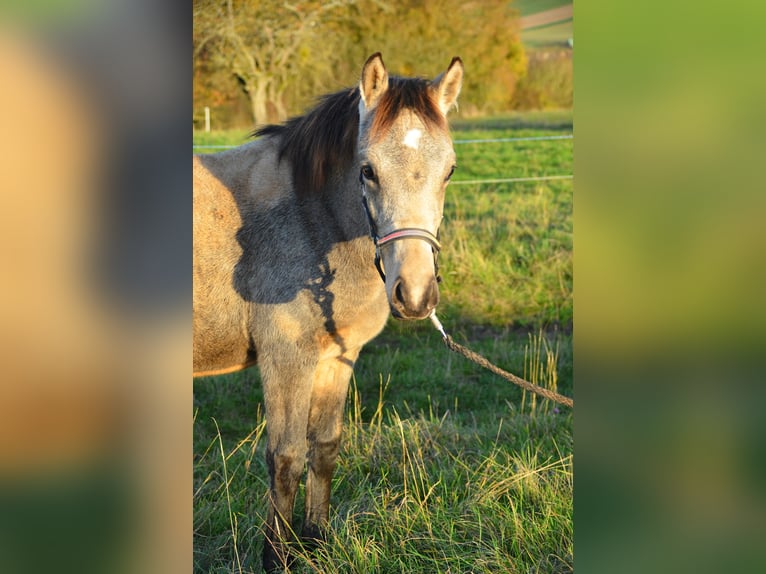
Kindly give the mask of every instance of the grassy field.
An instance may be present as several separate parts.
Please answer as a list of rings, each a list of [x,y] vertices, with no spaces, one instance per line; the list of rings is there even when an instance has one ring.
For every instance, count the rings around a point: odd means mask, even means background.
[[[560,22],[551,22],[547,24],[523,30],[521,36],[523,43],[530,48],[537,48],[554,45],[565,45],[573,36],[573,19],[570,18]],[[573,3],[568,0],[515,0],[511,5],[519,11],[522,17],[529,16],[541,12],[561,7]]]
[[[348,403],[343,445],[333,489],[330,541],[315,553],[299,556],[297,572],[430,573],[571,572],[573,563],[572,528],[572,412],[522,393],[518,388],[447,351],[431,325],[391,322],[381,336],[364,349],[358,361]],[[444,278],[439,316],[453,336],[505,369],[572,396],[572,180],[459,185],[459,181],[572,174],[572,140],[470,144],[456,144],[459,166],[447,194],[440,263]],[[268,479],[264,459],[265,437],[261,389],[257,370],[194,381],[194,510],[195,572],[258,572]],[[571,134],[571,115],[566,112],[455,122],[454,140]],[[241,143],[245,133],[196,134],[195,144]],[[302,491],[295,512],[302,515]]]
[[[540,12],[553,9],[571,3],[571,0],[513,0],[512,7],[518,10],[522,16],[526,16]]]
[[[532,48],[536,48],[554,45],[563,45],[573,38],[573,20],[560,22],[523,31],[521,36],[525,45]]]

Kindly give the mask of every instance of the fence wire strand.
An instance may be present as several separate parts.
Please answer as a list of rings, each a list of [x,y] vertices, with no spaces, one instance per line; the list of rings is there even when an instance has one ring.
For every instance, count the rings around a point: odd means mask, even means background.
[[[463,144],[495,143],[517,142],[524,141],[538,141],[561,140],[573,139],[573,134],[566,134],[568,135],[544,136],[535,136],[521,137],[501,138],[479,139],[453,140],[454,145]]]
[[[457,145],[466,144],[501,143],[528,141],[543,141],[564,140],[573,139],[573,134],[567,134],[565,135],[543,136],[513,137],[505,138],[472,139],[458,140],[453,140],[453,144]],[[222,144],[218,145],[214,144],[207,145],[199,144],[192,147],[195,149],[232,149],[239,146],[228,144]]]
[[[464,185],[475,184],[498,183],[506,183],[527,182],[536,181],[555,180],[572,179],[574,175],[551,175],[549,176],[537,176],[513,178],[484,179],[482,180],[459,180],[450,182],[450,185]]]

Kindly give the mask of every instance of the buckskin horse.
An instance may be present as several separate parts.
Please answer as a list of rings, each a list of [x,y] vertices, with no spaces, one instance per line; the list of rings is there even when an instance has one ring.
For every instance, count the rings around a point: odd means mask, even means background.
[[[462,85],[463,64],[454,57],[446,71],[433,80],[389,76],[379,52],[365,62],[358,86],[325,96],[307,114],[256,131],[257,139],[231,150],[194,157],[193,358],[194,376],[227,373],[258,363],[262,378],[268,434],[266,457],[270,478],[270,493],[263,554],[263,567],[270,572],[290,566],[289,547],[293,509],[299,482],[307,465],[305,515],[301,536],[307,543],[321,540],[327,527],[332,476],[339,450],[343,410],[353,366],[362,347],[382,330],[390,313],[399,319],[426,319],[437,306],[439,295],[436,262],[445,191],[457,162],[445,117],[456,101]]]

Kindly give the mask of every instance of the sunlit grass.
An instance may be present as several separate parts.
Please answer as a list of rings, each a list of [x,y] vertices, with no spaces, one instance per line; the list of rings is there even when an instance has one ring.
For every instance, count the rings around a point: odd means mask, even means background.
[[[401,415],[396,408],[386,407],[388,386],[379,386],[377,405],[370,418],[363,417],[358,388],[350,393],[343,447],[334,482],[329,542],[310,554],[296,544],[297,563],[294,572],[510,572],[521,571],[572,572],[572,465],[569,415],[526,415],[507,405],[501,418],[466,425],[450,412]],[[219,431],[195,462],[195,569],[199,572],[258,572],[266,505],[262,463],[265,440],[262,423],[224,454],[216,455],[217,445],[224,442]],[[546,441],[530,440],[543,431]],[[238,537],[232,536],[231,524],[237,524]],[[296,513],[303,512],[299,495]]]

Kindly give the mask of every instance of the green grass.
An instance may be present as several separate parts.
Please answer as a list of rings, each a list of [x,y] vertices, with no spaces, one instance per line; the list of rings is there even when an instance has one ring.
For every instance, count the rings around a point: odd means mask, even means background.
[[[555,22],[521,31],[521,38],[526,47],[536,48],[554,45],[565,45],[569,39],[573,38],[573,18],[563,21]],[[512,3],[513,7],[519,11],[522,17],[561,7],[573,3],[567,0],[517,0]]]
[[[443,313],[447,318],[497,326],[519,326],[570,325],[572,318],[572,180],[466,185],[453,185],[448,190],[443,228]],[[455,145],[459,166],[453,181],[528,177],[572,174],[573,140],[549,140]],[[455,133],[455,140],[561,135],[557,130],[523,129],[463,130]]]
[[[329,543],[314,554],[300,554],[296,572],[483,572],[572,572],[572,413],[542,402],[535,405],[507,383],[483,374],[422,336],[413,337],[428,351],[422,365],[412,366],[413,357],[394,344],[390,339],[381,346],[372,345],[361,361],[348,402],[343,446],[334,482]],[[251,372],[195,382],[195,572],[258,571],[268,479],[264,461],[265,438],[257,373]],[[523,340],[509,346],[494,339],[476,347],[496,360],[518,363],[518,373],[524,373]],[[302,490],[295,511],[302,515]]]
[[[521,36],[522,40],[526,46],[535,48],[553,45],[563,45],[573,38],[573,19],[528,29],[521,32]]]
[[[515,112],[508,112],[501,115],[473,118],[460,118],[452,119],[450,123],[455,139],[467,139],[463,132],[474,130],[480,130],[486,132],[484,137],[494,137],[498,134],[508,134],[512,136],[519,135],[515,130],[541,130],[537,135],[549,135],[550,130],[560,130],[567,133],[571,133],[573,129],[573,113],[571,109],[547,110]]]
[[[572,3],[570,0],[513,0],[512,7],[518,10],[522,16],[526,16],[540,12],[556,8]]]
[[[212,130],[211,132],[197,131],[195,130],[193,136],[193,145],[239,145],[249,141],[252,130],[243,128],[235,130]],[[212,153],[217,150],[197,150]]]
[[[348,402],[343,446],[333,488],[329,542],[313,554],[301,554],[296,572],[425,572],[572,572],[572,412],[536,398],[445,349],[438,334],[426,323],[391,322],[383,333],[361,352]],[[454,337],[505,369],[572,396],[572,180],[517,184],[453,185],[447,191],[440,263],[444,278],[439,316]],[[265,442],[261,386],[257,370],[194,381],[194,508],[195,572],[258,572],[268,480],[263,453]],[[572,140],[456,145],[459,165],[455,180],[572,173]],[[456,122],[455,140],[557,134],[572,127],[565,113]],[[194,143],[225,143],[227,136],[198,134]],[[302,491],[296,506],[296,516],[302,516]]]

